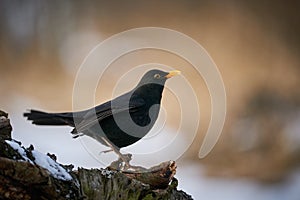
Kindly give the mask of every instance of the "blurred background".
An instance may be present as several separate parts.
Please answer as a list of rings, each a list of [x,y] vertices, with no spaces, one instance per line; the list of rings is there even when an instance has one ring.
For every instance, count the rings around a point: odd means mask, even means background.
[[[103,167],[79,140],[71,140],[70,128],[56,127],[34,127],[21,116],[26,109],[32,108],[55,112],[68,111],[72,109],[72,96],[73,86],[77,71],[89,51],[102,41],[117,33],[133,28],[150,26],[167,28],[179,31],[191,37],[204,47],[217,65],[223,78],[227,95],[227,117],[221,137],[212,152],[202,160],[198,158],[199,149],[210,120],[210,97],[202,77],[195,74],[193,68],[181,58],[166,52],[151,50],[143,50],[130,53],[113,62],[99,83],[95,99],[96,103],[101,103],[111,98],[113,89],[122,75],[136,66],[152,62],[162,63],[180,70],[192,86],[198,99],[201,113],[200,125],[197,136],[187,151],[177,160],[179,187],[197,199],[257,199],[261,200],[272,199],[300,200],[300,194],[300,93],[298,88],[300,84],[300,27],[299,2],[265,1],[239,1],[235,0],[221,1],[187,1],[181,0],[149,1],[15,1],[1,0],[0,5],[0,109],[9,113],[13,127],[13,137],[27,146],[32,143],[38,151],[56,153],[61,163],[84,167]],[[171,135],[178,126],[181,111],[177,109],[178,103],[171,92],[167,90],[164,95],[163,104],[167,118],[167,126],[163,129]],[[152,165],[169,158],[164,156],[162,160],[156,159],[145,161],[145,164]],[[127,81],[129,89],[138,81],[139,76]],[[190,138],[187,128],[181,136],[183,143]]]

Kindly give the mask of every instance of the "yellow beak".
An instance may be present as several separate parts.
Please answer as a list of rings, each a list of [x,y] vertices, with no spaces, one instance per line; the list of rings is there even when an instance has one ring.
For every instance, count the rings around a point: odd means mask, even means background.
[[[179,75],[181,72],[177,70],[172,70],[174,71],[170,71],[165,77],[166,78],[170,78],[174,76]]]

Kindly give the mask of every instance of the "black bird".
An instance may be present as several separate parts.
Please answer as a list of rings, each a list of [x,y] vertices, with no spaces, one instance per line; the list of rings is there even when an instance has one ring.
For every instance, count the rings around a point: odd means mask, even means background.
[[[118,154],[121,160],[128,166],[130,166],[128,160],[120,152],[120,148],[128,146],[136,142],[145,136],[153,126],[157,118],[159,113],[162,94],[166,80],[176,75],[180,74],[180,71],[175,70],[168,73],[160,70],[149,70],[142,78],[135,88],[128,92],[112,100],[87,110],[76,112],[50,113],[34,110],[33,109],[23,115],[34,124],[39,125],[67,125],[75,128],[70,132],[74,134],[74,138],[83,135],[89,136],[105,145],[110,147],[114,152]]]

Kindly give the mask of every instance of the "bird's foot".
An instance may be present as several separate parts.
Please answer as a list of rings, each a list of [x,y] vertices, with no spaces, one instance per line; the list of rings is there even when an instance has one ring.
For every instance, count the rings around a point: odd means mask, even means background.
[[[132,158],[132,154],[120,154],[118,160],[111,163],[112,164],[108,167],[115,170],[128,172],[133,173],[143,172],[143,171],[147,170],[147,169],[140,166],[134,166],[130,164],[130,162]]]
[[[119,156],[118,160],[115,161],[110,164],[112,165],[108,166],[113,169],[123,171],[123,170],[127,170],[133,168],[133,166],[131,166],[130,162],[132,158],[132,154],[123,154],[119,153],[118,156]]]
[[[108,150],[102,152],[108,153],[106,152],[114,151],[119,157],[120,158],[112,163],[111,162],[110,168],[112,168],[116,170],[125,170],[134,169],[135,167],[130,165],[130,162],[132,158],[132,154],[123,154],[121,153],[119,148],[112,144],[107,138],[103,137],[102,136],[102,140],[112,149]]]
[[[128,153],[129,154],[120,154],[119,160],[120,159],[126,163],[130,164],[128,163],[130,162],[132,158],[132,154]]]
[[[123,168],[123,169],[127,169],[131,167],[130,162],[132,158],[132,154],[121,154],[120,152],[118,161],[122,163],[124,163]]]

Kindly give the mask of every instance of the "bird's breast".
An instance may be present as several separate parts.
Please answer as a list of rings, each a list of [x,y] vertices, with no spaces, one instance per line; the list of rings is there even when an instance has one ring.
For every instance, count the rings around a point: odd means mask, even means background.
[[[136,125],[144,127],[145,126],[150,126],[152,127],[157,119],[159,112],[159,106],[160,105],[156,104],[150,107],[145,107],[144,109],[140,109],[136,111],[130,113],[132,119]]]

